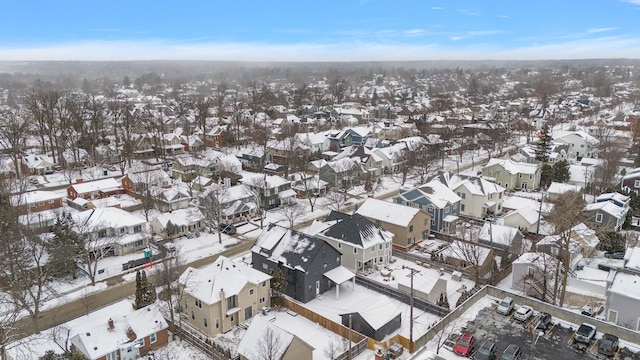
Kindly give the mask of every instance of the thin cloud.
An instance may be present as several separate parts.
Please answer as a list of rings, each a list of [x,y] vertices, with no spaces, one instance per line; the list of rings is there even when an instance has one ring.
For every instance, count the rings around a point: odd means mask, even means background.
[[[630,4],[640,5],[640,0],[621,0],[621,2],[626,3],[632,3]]]
[[[423,29],[415,28],[417,29],[412,29],[404,31],[405,34],[410,35],[414,35],[421,34],[425,32],[425,30]]]
[[[587,30],[587,33],[590,34],[606,32],[613,31],[618,29],[620,28],[612,27],[607,27],[603,28],[591,28]]]
[[[508,15],[498,15],[498,17],[503,18],[510,18],[510,16]]]
[[[471,31],[467,32],[468,35],[473,36],[485,36],[499,34],[503,32],[499,30],[480,30],[478,31]]]
[[[434,6],[430,9],[435,10],[442,10],[445,8],[437,6]]]
[[[479,16],[481,15],[478,9],[458,9],[458,12],[470,16]]]
[[[335,43],[306,43],[284,44],[215,42],[201,43],[176,43],[164,40],[146,41],[101,41],[70,43],[39,47],[0,48],[0,58],[6,61],[39,60],[115,61],[120,60],[197,60],[252,61],[368,61],[374,59],[380,61],[425,60],[477,60],[490,59],[513,60],[568,59],[603,58],[603,53],[609,58],[640,58],[640,39],[634,37],[616,36],[600,37],[512,48],[505,48],[499,45],[481,44],[470,45],[465,43],[453,45],[456,41],[463,40],[465,36],[450,36],[451,44],[407,44],[354,41],[347,41]]]

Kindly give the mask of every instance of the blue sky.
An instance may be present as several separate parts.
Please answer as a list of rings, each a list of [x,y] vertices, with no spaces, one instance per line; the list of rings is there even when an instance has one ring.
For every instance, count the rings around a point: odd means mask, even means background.
[[[511,0],[460,1],[454,0],[427,1],[393,0],[233,0],[135,1],[22,0],[3,3],[3,20],[0,24],[0,60],[123,60],[178,59],[262,61],[361,61],[469,59],[535,59],[640,58],[640,0],[539,0],[533,1]]]

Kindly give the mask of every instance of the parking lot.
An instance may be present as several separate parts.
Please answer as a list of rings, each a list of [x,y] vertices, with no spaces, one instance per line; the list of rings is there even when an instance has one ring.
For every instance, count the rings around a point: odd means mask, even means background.
[[[498,358],[504,349],[510,344],[515,344],[522,349],[522,359],[534,359],[551,360],[564,359],[568,360],[579,359],[605,359],[606,357],[597,353],[598,341],[593,341],[584,352],[580,351],[574,346],[573,339],[575,329],[554,319],[548,329],[544,331],[544,335],[538,337],[540,330],[535,331],[531,334],[530,329],[537,319],[537,311],[528,321],[521,323],[512,318],[515,311],[509,316],[500,315],[496,311],[497,304],[480,311],[475,319],[467,324],[466,330],[474,335],[476,339],[476,349],[486,340],[490,340],[496,343]],[[621,349],[615,357],[617,359],[640,359],[639,354],[635,355],[625,349]]]

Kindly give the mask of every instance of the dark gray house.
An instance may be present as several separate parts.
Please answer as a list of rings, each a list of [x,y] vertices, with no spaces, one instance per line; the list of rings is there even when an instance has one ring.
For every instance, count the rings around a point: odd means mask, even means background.
[[[349,317],[351,317],[351,328],[356,331],[370,338],[380,341],[400,328],[401,324],[401,314],[396,304],[392,303],[388,297],[381,295],[375,303],[360,311],[351,313],[340,314],[342,325],[349,327]]]
[[[331,288],[333,284],[324,274],[340,266],[342,253],[323,240],[294,230],[271,223],[261,233],[252,249],[252,260],[253,268],[267,273],[280,269],[283,273],[287,282],[285,294],[299,301],[306,303]]]

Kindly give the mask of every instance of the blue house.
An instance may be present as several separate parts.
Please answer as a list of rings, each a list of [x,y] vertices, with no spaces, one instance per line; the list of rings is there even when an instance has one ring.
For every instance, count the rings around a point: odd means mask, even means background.
[[[451,233],[455,232],[455,228],[460,212],[460,204],[461,198],[444,184],[437,180],[433,180],[428,183],[414,188],[400,189],[398,197],[394,199],[395,203],[422,209],[431,215],[431,223],[430,230],[436,232]]]
[[[369,138],[373,138],[373,134],[370,127],[354,127],[353,128],[349,128],[344,131],[351,135],[352,139],[352,144],[358,146],[364,146]]]

